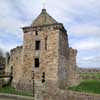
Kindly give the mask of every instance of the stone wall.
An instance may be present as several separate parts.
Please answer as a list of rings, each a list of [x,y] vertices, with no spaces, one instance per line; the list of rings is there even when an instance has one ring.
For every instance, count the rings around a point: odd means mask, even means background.
[[[100,69],[96,68],[80,68],[78,69],[79,73],[100,73]]]
[[[19,46],[11,50],[10,54],[10,58],[9,65],[7,65],[6,70],[5,68],[6,73],[12,74],[13,77],[12,86],[16,88],[17,86],[17,89],[19,85],[21,80],[21,77],[24,77],[22,76],[23,74],[22,70],[23,71],[22,67],[23,65],[23,47],[21,46]]]
[[[33,68],[34,72],[34,82],[35,97],[40,96],[40,97],[43,95],[39,95],[41,91],[41,90],[43,87],[42,78],[44,72],[45,74],[45,83],[48,80],[53,80],[53,82],[56,86],[58,78],[57,74],[58,70],[58,38],[59,32],[58,30],[54,30],[54,26],[46,26],[48,27],[43,27],[38,30],[38,26],[35,31],[31,31],[31,34],[27,33],[23,33],[25,34],[25,36],[24,40],[26,40],[24,46],[25,47],[27,47],[31,45],[30,51],[24,48],[24,52],[25,56],[27,53],[27,57],[25,58],[24,56],[25,62],[24,67],[25,67],[29,68],[26,70],[28,71],[30,67]],[[38,40],[40,41],[40,50],[35,50],[35,41]],[[39,58],[40,62],[40,63],[38,68],[35,67],[35,60],[33,59],[38,58]],[[46,43],[45,38],[47,38],[47,49],[44,47],[46,46],[45,41]],[[30,61],[33,63],[29,63],[29,60],[26,59],[29,57],[30,57]],[[30,78],[29,74],[26,74],[28,75],[24,75],[27,76],[29,80]],[[36,31],[38,32],[38,35],[36,35]],[[28,42],[29,38],[31,42]],[[25,79],[24,76],[23,78]],[[25,66],[26,65],[28,66]]]
[[[78,72],[80,76],[80,79],[83,80],[89,80],[87,79],[92,80],[100,80],[100,76],[99,78],[100,74],[100,70],[95,68],[94,69],[90,68],[78,68]]]
[[[77,85],[79,82],[79,76],[76,69],[77,69],[76,64],[76,60],[77,50],[70,48],[69,49],[68,36],[66,30],[64,31],[60,30],[59,33],[59,62],[58,73],[59,81],[58,81],[60,88],[64,88],[68,86],[75,85]],[[62,28],[63,30],[63,27]]]
[[[77,54],[77,50],[72,48],[69,48],[69,67],[68,71],[69,75],[69,80],[68,78],[70,85],[68,86],[72,85],[70,86],[77,85],[80,83],[79,73],[78,75],[77,68],[76,58]]]
[[[90,76],[80,76],[80,80],[100,80],[100,77],[96,77],[95,75],[93,76],[94,75]]]
[[[68,52],[69,54],[68,49],[69,51],[68,37],[66,31],[64,31],[60,30],[59,33],[59,60],[58,73],[58,79],[59,77],[58,82],[60,88],[63,88],[68,85],[65,83],[69,83],[67,82],[68,80],[68,76],[67,78],[68,74],[68,69],[67,71],[68,68],[66,67],[69,67],[68,64],[69,66],[68,62],[69,56]]]
[[[5,71],[4,72],[6,63],[5,60],[5,56],[4,58],[1,54],[0,59],[0,75],[3,75]]]

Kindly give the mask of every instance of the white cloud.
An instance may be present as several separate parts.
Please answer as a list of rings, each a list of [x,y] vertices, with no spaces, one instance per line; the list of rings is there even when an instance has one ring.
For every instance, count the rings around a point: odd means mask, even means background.
[[[14,43],[13,43],[10,45],[4,45],[3,41],[0,40],[0,48],[3,52],[4,53],[11,50],[11,49],[16,47],[18,45]]]
[[[89,57],[87,56],[82,58],[77,62],[81,65],[78,67],[83,67],[83,68],[85,67],[88,68],[86,67],[91,68],[100,68],[100,56],[93,56]]]
[[[93,25],[86,23],[88,24],[80,24],[76,26],[71,27],[69,32],[75,35],[79,36],[82,35],[80,36],[85,35],[88,36],[86,35],[92,36],[96,36],[96,37],[100,36],[100,26]]]
[[[100,41],[99,40],[95,40],[94,38],[94,40],[90,39],[86,40],[82,40],[78,41],[75,43],[74,42],[72,46],[77,49],[80,50],[92,50],[93,49],[98,50],[99,49],[100,51]]]

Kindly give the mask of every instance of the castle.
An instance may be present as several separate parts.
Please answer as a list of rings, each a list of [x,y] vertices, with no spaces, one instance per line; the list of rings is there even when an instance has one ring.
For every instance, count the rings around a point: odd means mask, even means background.
[[[68,35],[67,32],[62,23],[59,23],[49,15],[46,11],[46,9],[42,9],[42,11],[38,17],[32,22],[31,26],[25,27],[22,28],[24,33],[24,35],[23,46],[20,46],[11,50],[10,55],[9,67],[6,68],[6,72],[13,72],[12,75],[13,75],[12,86],[18,89],[32,90],[34,91],[34,95],[37,96],[38,92],[41,92],[41,89],[52,84],[53,85],[58,88],[65,89],[63,88],[68,87],[73,85],[77,85],[79,81],[78,82],[78,77],[76,64],[76,60],[77,50],[74,49],[69,47],[68,39]]]

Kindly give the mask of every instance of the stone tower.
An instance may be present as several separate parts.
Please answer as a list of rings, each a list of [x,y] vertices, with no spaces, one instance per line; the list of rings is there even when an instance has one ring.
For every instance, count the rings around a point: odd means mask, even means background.
[[[67,31],[65,29],[63,26],[63,24],[59,23],[50,16],[46,11],[46,9],[42,9],[42,11],[40,15],[35,19],[30,27],[25,27],[23,28],[24,34],[23,54],[23,76],[23,79],[26,83],[28,80],[29,84],[33,85],[32,84],[32,81],[34,84],[34,93],[36,98],[41,98],[42,100],[41,90],[45,87],[51,84],[55,86],[60,88],[64,88],[64,87],[77,84],[76,64],[76,57],[77,51],[71,48],[69,48]],[[32,74],[32,69],[34,73],[33,75]],[[32,75],[33,77],[34,81],[32,79]]]

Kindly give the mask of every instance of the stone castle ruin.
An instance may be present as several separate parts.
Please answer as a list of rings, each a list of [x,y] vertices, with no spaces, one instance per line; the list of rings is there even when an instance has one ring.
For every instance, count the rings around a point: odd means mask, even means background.
[[[32,90],[33,91],[36,98],[40,96],[38,95],[41,94],[43,89],[45,90],[48,87],[52,84],[52,86],[63,89],[66,87],[73,86],[71,85],[76,85],[79,83],[76,64],[76,60],[77,50],[74,49],[69,47],[68,39],[68,35],[67,32],[62,23],[59,23],[49,15],[46,11],[46,9],[42,9],[42,11],[38,17],[32,22],[31,26],[25,27],[23,27],[24,36],[23,45],[23,46],[18,47],[11,50],[10,55],[9,67],[6,67],[6,72],[10,72],[9,73],[13,72],[12,75],[13,75],[12,86],[18,89]]]
[[[9,80],[13,80],[11,82],[12,87],[16,88],[18,90],[23,90],[32,91],[32,92],[34,96],[34,100],[100,100],[100,95],[91,94],[75,92],[76,91],[69,91],[67,88],[71,86],[79,84],[81,79],[85,78],[80,76],[82,75],[80,74],[89,73],[100,73],[100,69],[88,69],[78,68],[76,64],[76,62],[77,50],[69,47],[68,39],[68,35],[67,32],[62,23],[59,23],[49,15],[46,11],[46,9],[42,9],[42,11],[38,17],[33,21],[31,25],[27,27],[23,27],[23,37],[24,35],[23,45],[15,48],[10,51],[10,57],[9,54],[6,58],[4,63],[6,67],[5,68],[5,75],[12,76]],[[3,61],[1,56],[0,61],[1,65]],[[86,78],[91,80],[91,77]],[[0,66],[1,70],[3,66]],[[92,77],[93,80],[96,77]]]

